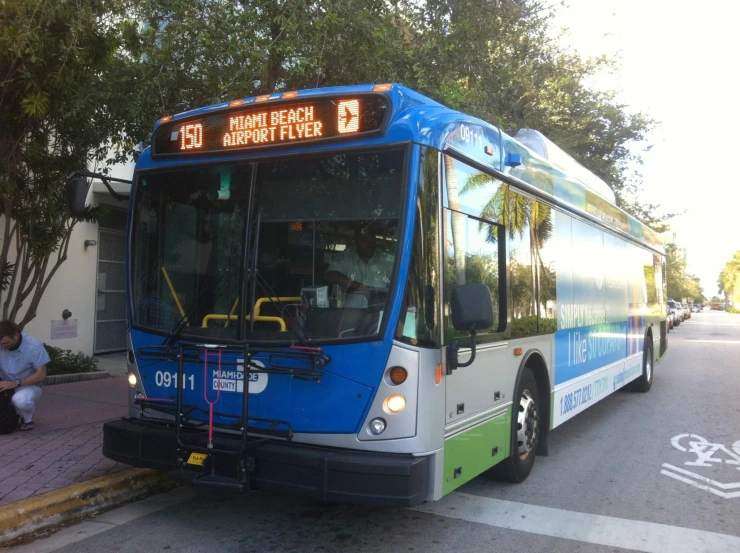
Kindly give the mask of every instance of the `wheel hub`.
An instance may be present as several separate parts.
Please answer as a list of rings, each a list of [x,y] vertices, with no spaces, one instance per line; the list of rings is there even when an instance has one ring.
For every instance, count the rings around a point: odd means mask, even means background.
[[[648,382],[650,382],[652,378],[652,363],[650,359],[647,359],[646,362],[645,367],[646,377]]]
[[[538,436],[538,411],[536,403],[529,390],[524,390],[520,399],[517,422],[517,432],[518,452],[521,458],[525,459],[535,446]]]

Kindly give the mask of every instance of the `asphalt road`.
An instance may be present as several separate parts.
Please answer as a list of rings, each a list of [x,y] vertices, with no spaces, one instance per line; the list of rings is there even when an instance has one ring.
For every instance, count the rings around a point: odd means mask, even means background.
[[[550,457],[537,459],[531,478],[519,485],[501,483],[484,474],[438,502],[412,510],[370,508],[331,504],[264,493],[241,497],[195,494],[188,488],[119,509],[23,547],[19,551],[108,552],[215,552],[350,551],[354,553],[375,551],[472,552],[498,551],[555,552],[605,552],[636,551],[676,553],[710,551],[715,553],[740,551],[740,316],[708,311],[696,314],[670,334],[668,356],[655,370],[654,386],[648,394],[618,392],[550,433]]]

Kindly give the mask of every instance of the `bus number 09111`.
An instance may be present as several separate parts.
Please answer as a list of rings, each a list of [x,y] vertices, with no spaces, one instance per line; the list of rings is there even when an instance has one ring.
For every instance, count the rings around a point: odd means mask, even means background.
[[[176,386],[178,378],[177,373],[170,373],[166,371],[157,371],[155,374],[155,385],[161,387],[167,387],[167,388]],[[194,390],[194,375],[184,375],[182,388],[187,389]]]

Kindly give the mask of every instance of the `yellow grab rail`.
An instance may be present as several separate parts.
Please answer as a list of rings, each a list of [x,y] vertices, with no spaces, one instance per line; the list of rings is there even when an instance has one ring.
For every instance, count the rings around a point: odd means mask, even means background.
[[[170,278],[166,269],[163,265],[161,269],[161,273],[162,272],[169,289],[172,295],[174,301],[179,311],[185,322],[189,325],[185,312],[180,302]]]
[[[255,316],[260,315],[260,311],[261,307],[264,303],[275,301],[286,302],[297,302],[301,301],[301,297],[275,297],[271,298],[267,297],[260,297],[255,304]]]
[[[285,332],[287,328],[285,321],[282,317],[272,316],[266,316],[260,315],[260,311],[263,304],[271,301],[292,302],[300,301],[301,297],[277,297],[273,298],[263,297],[257,300],[254,308],[255,318],[255,322],[261,321],[264,322],[275,322],[279,324],[281,332]],[[234,314],[238,302],[238,298],[229,315],[219,314],[209,314],[204,317],[202,321],[202,327],[207,329],[208,323],[212,320],[223,320],[227,321],[227,327],[231,320],[236,320],[240,317]],[[249,314],[244,319],[251,320]]]
[[[238,315],[209,314],[205,316],[202,322],[202,327],[206,328],[211,320],[238,320]],[[285,332],[287,328],[286,324],[283,318],[279,317],[265,316],[255,316],[255,321],[274,322],[279,324],[281,332]],[[246,316],[246,320],[250,320],[250,316]]]

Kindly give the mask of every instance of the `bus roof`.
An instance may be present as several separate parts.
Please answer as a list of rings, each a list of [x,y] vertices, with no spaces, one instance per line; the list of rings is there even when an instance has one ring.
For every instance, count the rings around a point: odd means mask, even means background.
[[[208,116],[225,110],[243,108],[262,103],[267,107],[278,101],[289,99],[293,102],[300,99],[380,93],[384,94],[391,100],[391,113],[383,135],[375,138],[356,137],[357,145],[412,141],[442,150],[452,150],[496,171],[575,211],[580,212],[660,252],[664,252],[663,241],[657,233],[616,206],[614,193],[606,183],[581,165],[538,131],[526,129],[505,132],[491,124],[447,107],[413,90],[399,84],[385,85],[369,84],[304,90],[238,99],[188,111],[160,120],[155,124],[154,133],[163,124],[180,120]],[[307,142],[293,145],[302,149],[313,146]],[[150,161],[151,151],[144,151],[144,162]],[[241,152],[244,158],[252,152]]]

